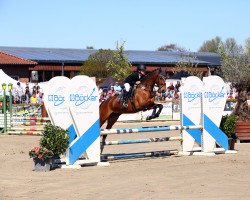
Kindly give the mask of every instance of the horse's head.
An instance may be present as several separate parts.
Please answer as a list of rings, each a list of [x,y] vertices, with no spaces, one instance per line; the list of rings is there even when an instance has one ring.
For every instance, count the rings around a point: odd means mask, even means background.
[[[166,91],[166,87],[165,80],[164,76],[161,75],[161,68],[158,68],[150,72],[146,75],[145,75],[141,81],[141,84],[152,89],[152,92],[154,87],[156,84],[158,88],[159,93],[160,92],[163,92],[163,90]]]
[[[165,79],[163,75],[159,75],[157,78],[155,83],[158,87],[158,92],[162,92],[166,91],[166,83]]]

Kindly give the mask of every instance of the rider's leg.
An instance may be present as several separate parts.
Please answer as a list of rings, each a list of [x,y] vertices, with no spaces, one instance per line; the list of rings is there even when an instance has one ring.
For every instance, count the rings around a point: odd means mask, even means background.
[[[127,103],[129,95],[130,88],[130,84],[129,83],[125,83],[124,86],[125,91],[124,89],[123,102],[123,106],[127,107],[129,105]]]

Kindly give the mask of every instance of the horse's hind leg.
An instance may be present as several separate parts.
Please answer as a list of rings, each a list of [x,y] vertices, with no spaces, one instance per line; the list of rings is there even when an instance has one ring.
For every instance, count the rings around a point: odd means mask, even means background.
[[[114,124],[118,119],[121,114],[116,113],[112,113],[107,120],[107,124],[106,128],[108,129],[112,128],[112,127]],[[101,152],[102,154],[105,144],[105,140],[106,142],[107,135],[103,135],[102,137],[101,146]]]

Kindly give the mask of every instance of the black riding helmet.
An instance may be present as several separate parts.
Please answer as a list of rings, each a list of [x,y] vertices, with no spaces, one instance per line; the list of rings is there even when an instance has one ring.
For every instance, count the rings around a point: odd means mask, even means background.
[[[146,69],[145,65],[141,64],[137,66],[137,71],[142,70],[146,71]]]

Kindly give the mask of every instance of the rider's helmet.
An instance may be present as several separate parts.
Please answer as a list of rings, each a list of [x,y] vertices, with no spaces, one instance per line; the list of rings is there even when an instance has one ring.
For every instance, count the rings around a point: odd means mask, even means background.
[[[146,71],[146,69],[145,65],[141,64],[137,66],[137,71],[142,70],[142,71]]]

